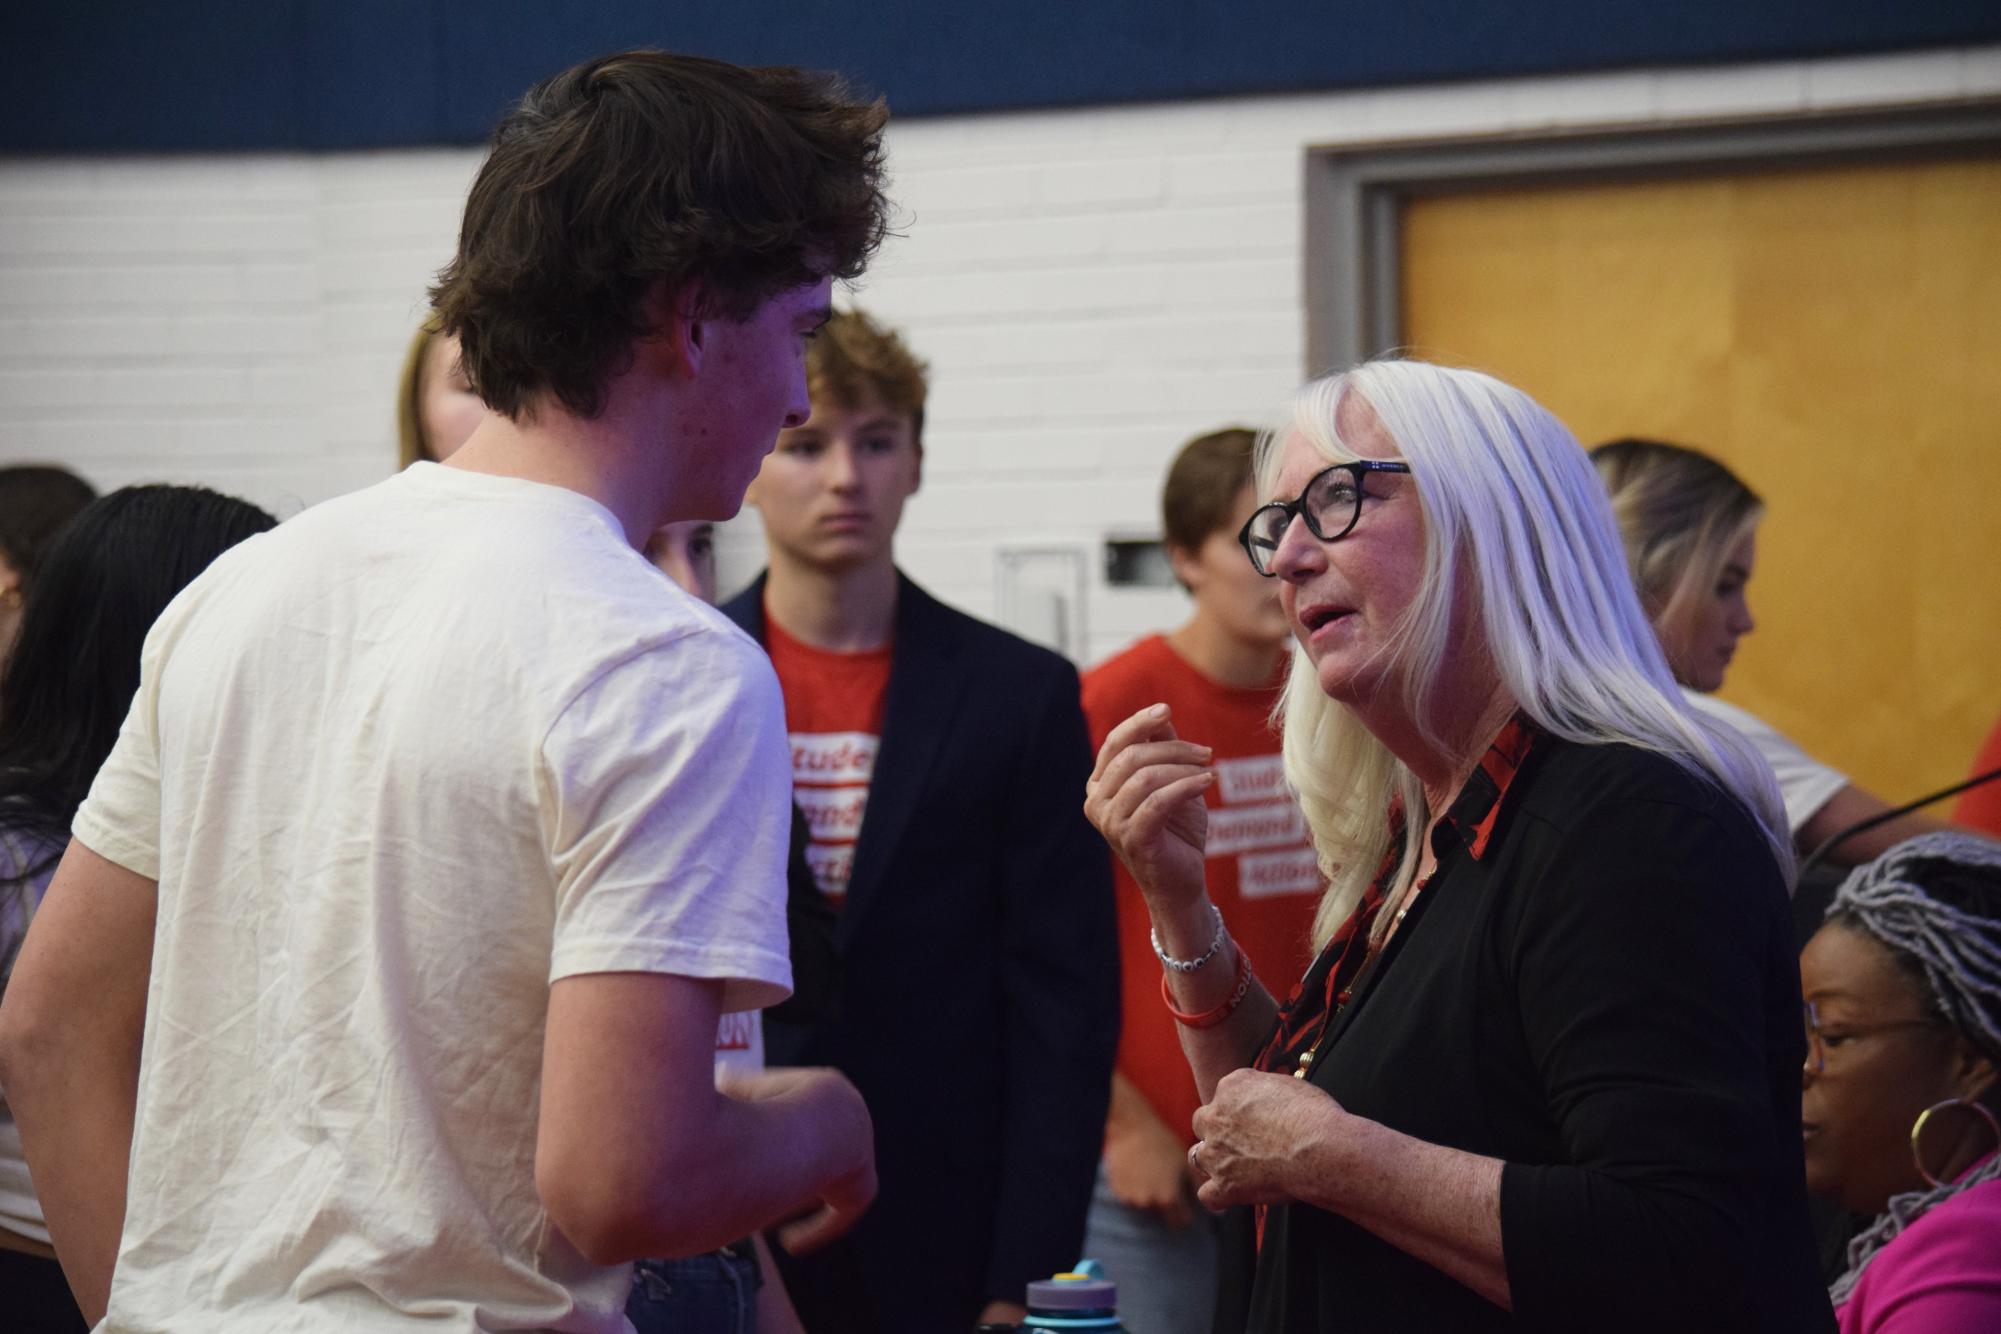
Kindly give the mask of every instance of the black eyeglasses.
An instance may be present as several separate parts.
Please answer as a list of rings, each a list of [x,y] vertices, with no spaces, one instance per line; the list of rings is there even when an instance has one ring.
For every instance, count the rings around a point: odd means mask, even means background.
[[[1295,516],[1303,517],[1310,532],[1324,543],[1343,538],[1358,522],[1362,498],[1361,481],[1365,473],[1410,473],[1409,465],[1399,462],[1359,460],[1330,466],[1313,476],[1295,500],[1268,504],[1255,510],[1237,536],[1258,574],[1272,578],[1276,573],[1272,565],[1279,543]]]

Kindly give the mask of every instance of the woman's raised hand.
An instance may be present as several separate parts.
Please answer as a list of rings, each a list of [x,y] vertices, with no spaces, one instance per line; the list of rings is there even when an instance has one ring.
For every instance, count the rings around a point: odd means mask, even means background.
[[[1106,736],[1087,786],[1084,811],[1134,877],[1152,905],[1166,907],[1192,904],[1203,896],[1207,814],[1202,795],[1215,780],[1211,748],[1180,739],[1172,726],[1168,705],[1158,703],[1121,722]]]

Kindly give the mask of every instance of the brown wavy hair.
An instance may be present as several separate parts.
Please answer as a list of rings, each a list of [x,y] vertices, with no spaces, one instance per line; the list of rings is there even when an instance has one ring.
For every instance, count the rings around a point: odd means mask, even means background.
[[[783,67],[754,68],[656,51],[634,51],[585,62],[535,86],[495,129],[491,152],[469,193],[457,254],[430,291],[438,330],[459,337],[466,376],[487,405],[516,419],[545,391],[578,417],[599,415],[608,381],[629,366],[634,342],[649,333],[649,299],[693,300],[699,317],[741,320],[776,293],[828,277],[858,277],[886,232],[881,137],[887,114],[882,102],[857,103],[836,78]]]
[[[836,313],[808,346],[806,366],[810,396],[816,404],[825,402],[850,411],[872,401],[910,418],[913,437],[921,446],[929,367],[912,353],[900,335],[858,309]]]

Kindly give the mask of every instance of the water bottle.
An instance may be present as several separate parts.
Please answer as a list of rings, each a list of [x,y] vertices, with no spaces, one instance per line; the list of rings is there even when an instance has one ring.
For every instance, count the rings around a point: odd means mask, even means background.
[[[1026,1298],[1028,1314],[1020,1330],[1088,1331],[1092,1334],[1127,1334],[1118,1317],[1116,1288],[1095,1260],[1081,1260],[1074,1270],[1054,1275],[1051,1279],[1029,1283]]]

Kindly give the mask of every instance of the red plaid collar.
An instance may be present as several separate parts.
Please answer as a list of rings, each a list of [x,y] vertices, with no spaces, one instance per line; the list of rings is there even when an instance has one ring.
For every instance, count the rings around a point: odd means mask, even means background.
[[[1393,800],[1389,814],[1390,836],[1385,854],[1355,911],[1341,924],[1321,953],[1319,961],[1293,990],[1282,1009],[1278,1028],[1259,1055],[1256,1068],[1290,1072],[1294,1060],[1317,1041],[1329,1018],[1346,999],[1367,955],[1366,943],[1401,859],[1406,820],[1400,800]],[[1434,849],[1442,862],[1452,840],[1463,846],[1474,860],[1482,860],[1492,838],[1503,800],[1533,746],[1538,730],[1525,716],[1516,713],[1493,739],[1434,833]]]

